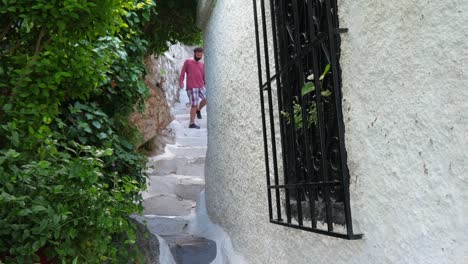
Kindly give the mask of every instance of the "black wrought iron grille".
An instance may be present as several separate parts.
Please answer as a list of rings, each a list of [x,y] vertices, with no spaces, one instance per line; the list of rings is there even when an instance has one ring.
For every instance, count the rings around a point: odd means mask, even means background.
[[[269,216],[270,222],[332,236],[349,239],[357,239],[362,236],[353,233],[349,195],[349,179],[344,142],[344,127],[341,108],[341,83],[339,62],[340,50],[340,33],[346,30],[339,29],[336,0],[253,0],[256,40],[265,158]]]

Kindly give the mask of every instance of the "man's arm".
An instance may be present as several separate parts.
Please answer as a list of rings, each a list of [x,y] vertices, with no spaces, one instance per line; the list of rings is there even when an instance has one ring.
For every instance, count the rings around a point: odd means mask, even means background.
[[[180,74],[179,81],[179,86],[182,90],[184,87],[184,82],[186,71],[187,65],[187,61],[185,61]]]
[[[206,86],[205,74],[204,65],[203,67],[203,82],[206,88]]]

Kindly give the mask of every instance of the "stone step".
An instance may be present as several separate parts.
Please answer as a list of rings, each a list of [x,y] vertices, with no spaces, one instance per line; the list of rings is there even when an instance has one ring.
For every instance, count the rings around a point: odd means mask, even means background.
[[[182,234],[180,235],[165,235],[161,236],[167,243],[174,259],[177,264],[208,264],[212,262],[216,257],[217,253],[216,243],[213,241],[205,238],[193,236],[188,234]]]
[[[172,175],[158,176],[150,176],[148,189],[143,195],[143,199],[160,194],[174,194],[178,197],[183,199],[196,201],[200,192],[204,189],[205,185],[204,177],[198,177],[181,175],[171,174]]]
[[[167,235],[186,234],[188,225],[190,220],[187,217],[171,216],[143,215],[131,215],[132,218],[140,223],[140,224],[145,225],[148,231],[154,234],[161,235]]]
[[[178,183],[175,187],[175,192],[176,196],[189,200],[197,201],[200,193],[205,187],[205,182],[204,178],[200,179],[200,178],[193,177],[192,179],[188,178],[183,179],[178,182]],[[199,179],[198,181],[194,181],[193,179]]]
[[[200,137],[207,138],[207,131],[206,127],[203,127],[199,129],[192,129],[188,128],[188,125],[187,125],[176,130],[176,137]],[[183,125],[178,124],[181,126]]]
[[[143,252],[147,263],[159,263],[159,259],[161,252],[160,245],[166,243],[176,264],[206,264],[210,263],[216,258],[217,252],[216,242],[205,238],[194,236],[187,233],[188,218],[178,217],[142,216],[132,215],[131,218],[137,226],[137,245]]]
[[[183,104],[179,104],[177,105],[171,110],[173,114],[188,114],[191,108],[190,104],[185,104],[185,103]],[[205,107],[202,109],[202,113],[205,112],[206,112],[207,108]]]
[[[140,221],[136,220],[134,216],[130,216],[129,219],[135,223],[137,227],[136,234],[136,244],[138,248],[141,252],[144,257],[146,263],[160,263],[159,258],[160,260],[160,242],[156,234],[149,231],[145,223]]]
[[[188,112],[190,108],[190,107],[184,104],[179,104],[177,105],[171,110],[174,116],[175,115],[180,114],[184,114],[188,113]]]
[[[176,174],[181,175],[200,176],[204,176],[205,161],[205,157],[188,157],[179,156],[175,157],[166,157],[159,159],[150,160],[147,165],[148,167],[148,175],[161,175]]]
[[[189,122],[190,116],[189,114],[178,114],[176,115],[175,116],[175,120],[176,120],[181,123]],[[204,113],[202,110],[202,119],[197,119],[199,118],[195,117],[195,122],[197,123],[201,123],[206,124],[207,120],[207,116],[205,111]]]
[[[199,126],[201,130],[202,129],[206,129],[207,127],[207,123],[206,119],[201,119],[203,120],[196,119],[195,122],[195,124]],[[189,125],[190,124],[188,120],[186,121],[180,122],[180,123],[183,127],[185,129],[189,129]],[[193,130],[195,128],[190,128],[191,129]]]
[[[167,249],[162,251],[161,258],[166,254],[172,255],[176,264],[209,264],[215,259],[217,251],[215,241],[189,234],[187,228],[190,220],[190,216],[194,211],[199,194],[204,189],[205,183],[204,178],[205,158],[207,147],[207,117],[206,110],[202,110],[203,119],[196,119],[195,123],[202,129],[189,129],[189,113],[190,107],[182,103],[175,106],[172,112],[175,118],[170,127],[175,133],[175,143],[165,145],[164,154],[149,159],[147,166],[147,172],[149,176],[149,185],[147,191],[143,194],[143,216],[132,216],[133,220],[138,223],[140,233],[137,237],[137,242],[143,250],[148,263],[159,263],[160,248]],[[145,236],[141,232],[146,232]]]
[[[165,149],[166,152],[174,154],[176,156],[197,157],[202,157],[206,156],[207,147],[206,146],[202,147],[181,147],[176,145],[168,144]]]
[[[192,200],[185,200],[173,195],[162,194],[158,194],[144,199],[142,204],[144,208],[143,214],[148,215],[173,216],[185,216],[189,215],[196,206],[196,202]]]
[[[205,137],[196,137],[182,136],[178,136],[180,137],[176,137],[175,142],[176,145],[181,146],[187,146],[202,147],[206,147],[207,145],[207,138]]]
[[[171,124],[171,128],[175,131],[177,135],[181,136],[186,135],[190,135],[192,134],[196,136],[201,136],[206,137],[207,133],[206,126],[206,120],[200,123],[196,119],[194,123],[202,125],[200,129],[197,129],[189,128],[189,123],[188,118],[187,120],[183,120],[179,122],[178,120],[173,120]]]
[[[173,195],[175,190],[175,186],[177,185],[178,180],[176,177],[167,175],[169,176],[150,176],[149,175],[147,185],[148,183],[148,187],[146,191],[142,193],[142,198],[145,199],[150,198],[150,197],[162,194],[168,195]]]
[[[188,120],[190,118],[189,109],[187,109],[187,112],[185,112],[179,113],[174,116],[177,119],[183,119]],[[203,118],[205,118],[207,114],[205,109],[207,108],[205,108],[201,111],[202,117]]]
[[[186,118],[186,119],[190,118],[190,109],[188,108],[180,108],[171,112],[174,117],[177,118],[177,117],[182,118]],[[206,117],[206,108],[203,108],[202,112],[201,110],[202,118],[204,118]]]

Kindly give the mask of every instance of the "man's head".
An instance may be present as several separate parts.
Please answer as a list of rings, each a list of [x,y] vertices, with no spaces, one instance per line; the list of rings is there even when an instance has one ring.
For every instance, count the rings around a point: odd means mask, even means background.
[[[198,47],[194,49],[194,59],[197,61],[201,60],[203,56],[203,49],[204,48]]]

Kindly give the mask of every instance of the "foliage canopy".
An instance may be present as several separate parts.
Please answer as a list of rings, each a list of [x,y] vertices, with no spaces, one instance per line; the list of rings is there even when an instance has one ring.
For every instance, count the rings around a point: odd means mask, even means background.
[[[134,127],[127,122],[136,105],[142,105],[149,92],[143,81],[146,71],[143,61],[144,56],[165,51],[168,44],[179,41],[191,44],[200,40],[200,31],[194,26],[196,1],[180,0],[155,2],[150,0],[42,0],[29,1],[0,0],[0,111],[0,262],[13,263],[30,263],[40,258],[54,262],[119,263],[138,258],[131,246],[135,240],[134,230],[127,217],[141,209],[141,191],[146,187],[146,178],[142,173],[146,158],[135,150],[135,143],[139,136]]]

